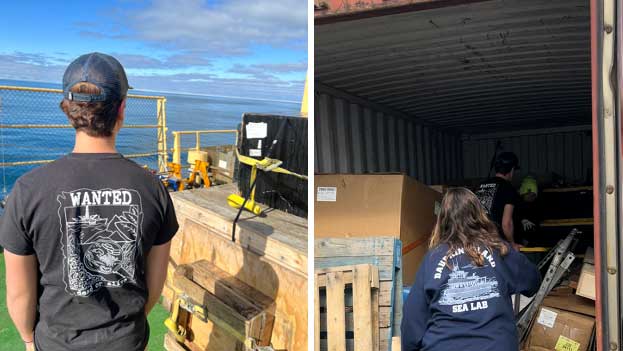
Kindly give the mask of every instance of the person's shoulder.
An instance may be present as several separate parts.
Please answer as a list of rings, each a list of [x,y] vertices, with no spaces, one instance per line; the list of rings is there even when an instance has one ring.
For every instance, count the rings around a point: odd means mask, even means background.
[[[485,188],[495,186],[497,183],[497,178],[493,177],[494,178],[487,178],[482,181],[479,185],[480,188]]]
[[[427,260],[432,260],[439,259],[448,254],[449,247],[446,243],[442,243],[432,248],[426,253],[425,258]]]
[[[160,187],[162,184],[158,178],[158,176],[150,171],[150,170],[140,165],[134,161],[125,157],[122,157],[121,160],[127,167],[132,173],[132,176],[137,177],[139,181],[148,181],[150,185],[157,186],[155,187]]]
[[[14,186],[23,186],[38,185],[40,186],[46,184],[50,173],[54,173],[60,169],[65,169],[66,156],[63,157],[30,170],[18,177],[16,181]]]

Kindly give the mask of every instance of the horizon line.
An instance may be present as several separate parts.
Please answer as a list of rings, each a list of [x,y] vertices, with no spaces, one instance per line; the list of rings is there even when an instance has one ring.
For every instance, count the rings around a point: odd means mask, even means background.
[[[208,94],[185,92],[179,92],[159,90],[147,89],[140,89],[130,89],[129,92],[133,91],[140,91],[152,93],[175,94],[181,95],[200,96],[208,97],[227,98],[244,100],[265,101],[280,102],[297,104],[301,102],[297,101],[289,100],[274,99],[262,98],[250,97],[234,96],[220,95]],[[41,83],[62,85],[58,83],[39,80],[26,80],[20,79],[0,78],[0,79],[7,80],[26,82]]]

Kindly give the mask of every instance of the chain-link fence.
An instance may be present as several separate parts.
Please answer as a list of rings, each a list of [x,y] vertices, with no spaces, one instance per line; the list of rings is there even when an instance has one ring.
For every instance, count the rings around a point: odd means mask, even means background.
[[[62,90],[21,87],[0,86],[0,167],[3,191],[9,191],[16,179],[29,170],[42,164],[50,162],[70,152],[73,148],[75,131],[68,121],[67,117],[59,107],[62,97]],[[166,149],[165,97],[129,95],[126,104],[125,123],[117,138],[117,148],[120,153],[142,165],[146,165],[161,172],[166,171],[167,154]]]

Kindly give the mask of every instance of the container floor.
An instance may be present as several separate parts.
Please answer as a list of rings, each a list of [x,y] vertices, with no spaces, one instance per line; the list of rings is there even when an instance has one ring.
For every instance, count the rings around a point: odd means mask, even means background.
[[[0,340],[1,350],[19,350],[23,349],[23,344],[20,337],[11,320],[8,313],[6,303],[6,287],[5,274],[4,255],[0,253]],[[148,318],[151,331],[150,339],[148,349],[150,351],[161,351],[165,350],[163,345],[166,329],[163,323],[169,313],[158,303],[152,311]]]

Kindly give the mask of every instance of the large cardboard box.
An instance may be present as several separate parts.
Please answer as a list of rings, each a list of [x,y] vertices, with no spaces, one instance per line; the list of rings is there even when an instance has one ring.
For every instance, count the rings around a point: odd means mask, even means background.
[[[578,351],[584,351],[588,350],[595,324],[595,319],[585,315],[545,306],[541,306],[534,321],[525,349],[527,351],[571,350]]]
[[[555,295],[549,294],[543,301],[542,306],[551,307],[567,311],[572,312],[583,314],[589,316],[596,317],[595,308],[595,301],[573,294]]]
[[[405,285],[412,285],[419,265],[427,250],[427,242],[436,220],[436,213],[440,205],[442,195],[436,191],[410,177],[400,174],[369,174],[363,175],[341,174],[315,175],[315,227],[314,234],[316,238],[389,236],[399,238],[403,246],[403,280]]]

